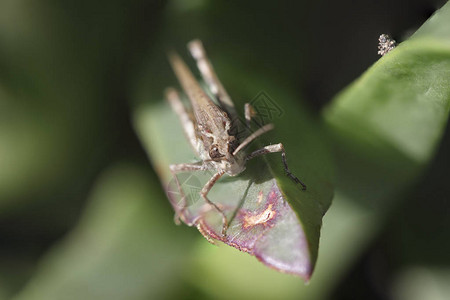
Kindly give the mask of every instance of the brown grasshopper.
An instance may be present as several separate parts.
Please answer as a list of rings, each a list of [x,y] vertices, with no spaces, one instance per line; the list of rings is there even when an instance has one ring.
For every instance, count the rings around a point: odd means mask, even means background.
[[[236,176],[245,170],[246,162],[254,157],[270,153],[281,152],[282,161],[287,176],[297,183],[302,185],[303,190],[306,190],[306,185],[290,172],[287,164],[285,151],[282,143],[266,146],[247,155],[242,151],[248,144],[267,131],[273,129],[273,124],[263,126],[251,134],[242,141],[238,140],[235,134],[235,126],[232,121],[238,118],[233,102],[219,80],[210,62],[207,57],[201,41],[195,40],[188,43],[188,49],[196,61],[199,70],[203,79],[219,104],[213,102],[201,87],[180,56],[173,52],[169,54],[169,60],[178,79],[191,104],[193,117],[187,110],[180,99],[179,95],[174,88],[167,88],[166,97],[172,108],[178,116],[188,139],[195,152],[202,160],[197,163],[170,164],[170,170],[176,181],[179,189],[182,193],[176,174],[181,172],[214,170],[215,173],[204,186],[200,192],[202,198],[222,215],[223,223],[222,233],[224,236],[229,224],[223,211],[213,202],[208,199],[208,193],[217,181],[225,174]],[[248,102],[244,107],[247,126],[248,128],[254,111]],[[183,217],[183,209],[176,217]]]

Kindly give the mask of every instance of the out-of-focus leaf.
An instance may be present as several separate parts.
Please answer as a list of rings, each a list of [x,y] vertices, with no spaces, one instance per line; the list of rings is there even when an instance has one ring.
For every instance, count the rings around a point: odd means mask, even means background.
[[[282,142],[285,146],[291,170],[309,187],[306,192],[292,182],[283,172],[280,154],[271,154],[267,159],[269,166],[264,158],[258,158],[250,161],[245,172],[234,178],[224,177],[214,186],[209,194],[211,200],[221,206],[231,223],[226,236],[221,235],[222,222],[219,214],[202,201],[198,193],[213,172],[198,172],[180,176],[180,181],[189,204],[185,221],[190,225],[195,224],[206,237],[222,241],[241,250],[254,255],[265,264],[280,271],[299,275],[306,279],[310,277],[316,261],[322,218],[331,203],[332,191],[329,157],[322,139],[323,134],[315,121],[291,101],[297,97],[286,91],[259,82],[252,85],[255,93],[263,89],[270,92],[271,96],[265,93],[260,94],[253,103],[256,109],[264,110],[263,105],[269,105],[268,109],[273,109],[273,120],[276,128],[274,133],[268,135],[272,143]],[[169,105],[161,101],[157,104],[140,106],[136,109],[135,126],[163,183],[167,188],[169,194],[177,194],[172,202],[180,201],[181,197],[169,170],[169,164],[195,161],[194,155],[187,142],[175,113],[171,111]],[[237,101],[237,110],[244,106],[242,101]],[[246,82],[247,89],[252,79]],[[173,203],[176,208],[178,203]]]
[[[165,1],[151,0],[125,1],[121,0],[79,1],[54,1],[6,0],[0,2],[0,242],[0,292],[6,295],[14,293],[28,281],[42,252],[73,225],[88,189],[98,172],[126,148],[127,156],[142,156],[142,152],[132,133],[126,108],[126,82],[134,63],[139,62],[141,51],[158,27],[159,15]]]
[[[334,203],[334,208],[341,206],[343,200],[354,212],[351,224],[352,232],[350,237],[347,230],[339,230],[327,227],[327,218],[324,222],[324,232],[333,231],[335,240],[347,240],[339,246],[338,261],[328,261],[328,283],[323,285],[329,290],[335,286],[351,264],[385,224],[393,209],[399,207],[403,200],[407,203],[403,192],[417,181],[418,176],[431,159],[440,140],[447,121],[450,104],[450,3],[447,3],[408,40],[402,43],[398,47],[375,63],[368,71],[338,96],[324,114],[335,141],[334,145],[337,165],[337,196]],[[320,261],[316,276],[320,276],[325,259]],[[334,270],[333,265],[340,266]],[[315,286],[312,280],[311,287]]]
[[[86,186],[100,167],[108,163],[116,149],[111,147],[123,128],[120,124],[128,124],[124,110],[125,87],[117,82],[124,82],[131,65],[130,61],[139,57],[139,52],[132,51],[136,45],[152,36],[153,30],[146,30],[146,35],[140,35],[141,28],[153,28],[158,18],[154,17],[162,6],[162,2],[141,0],[125,3],[121,0],[95,2],[83,0],[73,3],[65,1],[53,1],[5,0],[0,3],[0,216],[8,212],[5,208],[23,206],[24,202],[44,199],[48,202],[62,194],[65,201],[73,200],[67,194]]]
[[[415,266],[416,267],[407,268],[393,280],[393,285],[391,294],[393,299],[398,300],[418,300],[422,299],[439,300],[446,300],[450,294],[450,269],[445,267]]]
[[[359,193],[357,199],[365,199],[369,205],[382,208],[389,206],[389,197],[403,188],[414,180],[421,169],[429,162],[441,137],[447,121],[450,104],[450,28],[450,4],[447,4],[425,23],[411,39],[402,43],[387,55],[383,57],[355,82],[336,98],[325,114],[327,122],[339,140],[340,154],[349,151],[341,160],[342,167],[341,188],[349,194]],[[353,179],[358,175],[358,180],[352,183]]]
[[[176,229],[158,204],[152,203],[150,199],[164,198],[156,178],[148,174],[140,167],[130,164],[119,164],[108,171],[100,178],[90,198],[90,202],[78,226],[42,260],[38,271],[26,287],[15,299],[64,299],[149,299],[178,298],[180,280],[174,275],[183,265],[184,252],[189,249],[187,236]]]

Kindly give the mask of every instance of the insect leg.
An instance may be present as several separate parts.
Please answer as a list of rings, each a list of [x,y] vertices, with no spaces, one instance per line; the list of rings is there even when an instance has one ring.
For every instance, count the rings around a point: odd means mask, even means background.
[[[256,115],[256,113],[253,107],[250,103],[245,103],[244,109],[246,122],[246,127],[250,129],[250,126],[252,117]]]
[[[176,215],[175,213],[174,219],[175,223],[179,225],[180,223],[180,218],[184,221],[184,213],[187,207],[186,198],[186,197],[178,179],[177,174],[177,173],[191,171],[202,171],[207,170],[207,166],[203,164],[195,164],[184,163],[180,164],[171,164],[169,167],[173,177],[175,180],[177,187],[178,190],[181,196],[181,200],[184,202],[181,205],[181,210],[176,210]]]
[[[286,153],[282,143],[278,143],[280,144],[275,144],[266,146],[249,154],[246,159],[247,161],[257,156],[264,155],[270,153],[272,153],[281,152],[282,160],[286,174],[290,178],[295,182],[301,184],[303,190],[306,190],[306,185],[293,174],[289,170],[286,158]]]
[[[207,195],[208,193],[216,182],[222,177],[224,173],[223,171],[219,171],[210,178],[210,179],[205,185],[201,191],[200,194],[205,201],[214,208],[222,215],[223,225],[222,231],[222,235],[225,235],[228,227],[228,222],[226,217],[223,211],[214,203],[208,199]]]
[[[214,69],[206,54],[206,52],[201,41],[199,40],[194,40],[188,43],[188,48],[191,54],[197,62],[197,66],[200,71],[202,77],[208,86],[209,89],[214,95],[222,106],[226,109],[228,113],[232,114],[230,117],[232,118],[237,117],[234,106],[233,102],[215,73]]]
[[[258,137],[274,128],[273,124],[266,124],[254,132],[249,136],[234,150],[233,155],[235,155],[238,153],[250,143]]]
[[[175,174],[182,172],[191,171],[203,171],[208,169],[208,167],[201,162],[197,162],[199,163],[189,163],[173,164],[169,165],[169,167],[172,173]]]
[[[195,152],[197,152],[197,142],[196,144],[197,138],[195,132],[195,128],[194,123],[190,117],[185,107],[182,102],[178,93],[175,88],[166,88],[165,95],[167,100],[171,106],[172,110],[177,114],[182,125],[184,131],[191,145]]]

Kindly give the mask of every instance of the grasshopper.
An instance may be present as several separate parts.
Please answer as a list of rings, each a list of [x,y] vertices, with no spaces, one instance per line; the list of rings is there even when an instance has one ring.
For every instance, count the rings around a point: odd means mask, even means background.
[[[273,124],[268,124],[261,127],[240,142],[236,135],[236,124],[233,124],[238,118],[233,102],[218,78],[207,56],[200,40],[193,40],[188,45],[188,49],[195,60],[202,77],[217,102],[215,104],[202,88],[180,56],[174,52],[169,53],[169,60],[177,78],[188,97],[193,111],[189,112],[183,104],[177,91],[173,88],[167,88],[166,93],[166,98],[179,118],[185,133],[195,153],[200,157],[201,161],[194,163],[171,164],[169,167],[181,193],[182,193],[176,174],[181,172],[213,170],[214,174],[200,191],[200,195],[206,203],[221,214],[223,224],[222,235],[225,235],[228,227],[227,217],[218,205],[208,199],[208,193],[219,179],[225,174],[235,176],[244,171],[248,160],[264,154],[280,152],[285,171],[288,177],[302,186],[302,190],[306,190],[306,185],[290,172],[288,167],[285,150],[282,143],[268,145],[247,155],[242,150],[250,143],[264,133],[274,128]],[[244,107],[246,123],[248,128],[255,111],[248,102]],[[183,210],[175,215],[176,220],[183,217]]]

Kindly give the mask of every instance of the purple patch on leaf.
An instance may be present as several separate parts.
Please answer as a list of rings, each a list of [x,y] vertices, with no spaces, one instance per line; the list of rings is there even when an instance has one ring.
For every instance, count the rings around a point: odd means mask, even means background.
[[[241,206],[229,207],[220,207],[229,215],[235,214],[229,225],[226,236],[221,235],[221,223],[219,214],[211,209],[205,209],[196,216],[192,215],[192,210],[188,215],[181,217],[194,223],[202,234],[210,241],[219,240],[242,251],[249,253],[266,265],[279,271],[298,275],[309,281],[312,270],[308,245],[303,229],[296,214],[283,197],[276,183],[267,191],[260,191],[257,199],[252,199]]]

